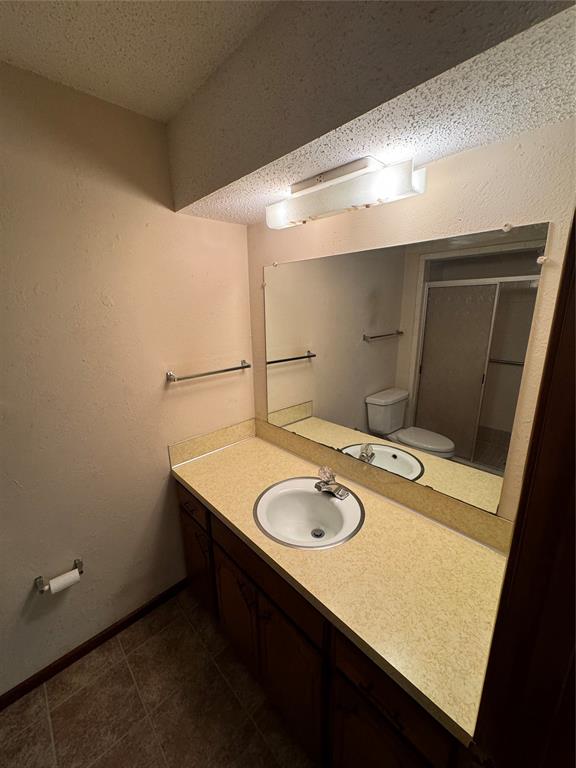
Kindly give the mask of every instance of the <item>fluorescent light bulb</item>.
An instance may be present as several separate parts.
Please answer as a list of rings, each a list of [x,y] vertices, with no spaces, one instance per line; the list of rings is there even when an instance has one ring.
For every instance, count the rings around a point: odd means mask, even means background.
[[[266,207],[266,222],[268,227],[278,229],[294,226],[308,221],[336,214],[346,210],[376,205],[423,193],[425,189],[426,173],[425,169],[414,170],[412,160],[386,167],[371,158],[366,159],[373,161],[371,168],[359,169],[360,173],[346,173],[338,177],[333,171],[323,175],[330,177],[307,187],[296,185],[297,192],[284,200]]]

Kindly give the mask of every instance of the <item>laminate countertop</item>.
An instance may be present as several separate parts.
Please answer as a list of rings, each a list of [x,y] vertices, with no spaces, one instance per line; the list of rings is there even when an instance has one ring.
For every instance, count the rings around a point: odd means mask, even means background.
[[[329,549],[307,550],[290,548],[268,538],[254,523],[253,506],[260,493],[274,483],[294,476],[316,476],[317,466],[258,438],[250,438],[172,468],[173,476],[193,493],[385,671],[465,744],[473,736],[506,561],[503,555],[343,477],[337,478],[358,495],[365,507],[364,527],[351,540]]]
[[[315,417],[309,417],[283,427],[289,431],[333,448],[342,448],[352,444],[365,443],[388,445],[394,448],[404,450],[419,459],[424,467],[424,474],[414,482],[429,487],[496,515],[500,498],[503,480],[501,476],[421,451],[377,437]]]

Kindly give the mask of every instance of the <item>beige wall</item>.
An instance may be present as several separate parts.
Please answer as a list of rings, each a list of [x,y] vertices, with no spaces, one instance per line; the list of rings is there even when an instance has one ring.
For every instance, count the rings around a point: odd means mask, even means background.
[[[560,275],[575,203],[574,152],[574,122],[566,122],[521,134],[509,140],[448,157],[428,166],[428,186],[426,194],[366,210],[350,212],[297,227],[278,231],[269,230],[262,224],[249,227],[248,234],[253,351],[255,366],[256,415],[264,419],[267,413],[262,268],[266,265],[353,251],[404,244],[501,228],[505,224],[520,225],[551,221],[546,251],[548,260],[543,269],[507,468],[500,511],[504,517],[514,518]]]
[[[2,491],[0,526],[1,591],[0,596],[0,692],[11,687],[179,580],[184,574],[176,509],[169,486],[167,444],[253,416],[251,371],[167,387],[163,378],[168,367],[184,373],[225,366],[250,355],[246,236],[245,227],[190,218],[172,213],[164,126],[25,72],[4,66],[0,71],[2,94],[2,283],[5,289],[0,322],[1,367]],[[31,590],[35,575],[50,577],[70,568],[75,556],[84,556],[85,574],[79,584],[57,595],[38,596]]]
[[[267,372],[269,412],[311,400],[315,416],[349,427],[367,431],[365,396],[394,385],[398,338],[365,343],[362,339],[364,333],[375,334],[397,329],[399,325],[404,267],[404,248],[340,255],[336,257],[295,262],[265,269],[267,359],[281,358],[304,354],[308,348],[317,354],[316,359],[269,366]]]

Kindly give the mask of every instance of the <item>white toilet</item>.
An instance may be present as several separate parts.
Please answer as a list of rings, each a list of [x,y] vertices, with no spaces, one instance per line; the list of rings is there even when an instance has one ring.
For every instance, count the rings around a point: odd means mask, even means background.
[[[407,390],[396,388],[389,388],[366,397],[368,417],[368,423],[371,433],[380,435],[393,442],[438,456],[447,459],[454,456],[455,448],[454,442],[447,437],[434,432],[417,427],[402,428],[405,410],[409,394]]]

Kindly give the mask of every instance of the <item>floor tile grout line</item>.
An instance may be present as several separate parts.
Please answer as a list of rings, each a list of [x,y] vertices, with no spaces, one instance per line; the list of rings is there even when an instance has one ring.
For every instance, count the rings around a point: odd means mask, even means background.
[[[272,747],[259,727],[254,716],[259,707],[253,713],[243,704],[238,695],[224,673],[220,668],[216,660],[217,657],[214,657],[213,662],[218,672],[223,679],[225,683],[230,690],[242,709],[245,713],[264,743],[268,749],[277,768],[281,768]],[[227,649],[223,649],[218,655],[224,652]],[[260,684],[256,681],[259,686]]]
[[[51,743],[53,756],[53,760],[55,768],[58,768],[58,757],[56,749],[55,742],[52,720],[51,713],[49,705],[47,687],[44,682],[42,685],[44,696],[46,711],[48,722]]]
[[[161,740],[158,734],[156,727],[152,718],[149,714],[146,714],[146,718],[152,730],[155,740],[158,747],[162,756],[163,761],[166,767],[169,768],[168,758],[167,757]]]
[[[35,727],[35,722],[31,722],[26,724],[17,726],[17,729],[6,735],[4,735],[2,743],[9,743],[20,736],[25,732]],[[10,707],[34,692],[38,691],[44,685],[41,683],[34,688],[26,694],[10,704],[1,711],[3,712],[8,711]]]
[[[254,716],[257,710],[253,713],[248,710],[242,702],[231,684],[218,664],[217,659],[229,646],[222,649],[216,654],[211,654],[207,645],[200,634],[197,630],[187,612],[182,609],[191,627],[195,631],[204,647],[208,652],[210,658],[218,673],[225,683],[240,706],[243,712],[247,715],[248,719],[253,725],[267,747],[276,765],[280,768],[280,765],[273,751],[272,747],[259,727]],[[200,606],[196,605],[194,611]],[[157,706],[154,711],[158,708]]]
[[[92,760],[88,763],[82,766],[82,768],[89,768],[94,765],[103,757],[125,739],[128,735],[131,729],[144,720],[147,716],[146,711],[140,697],[139,691],[136,686],[134,678],[123,649],[119,643],[122,656],[121,660],[111,666],[106,672],[123,663],[128,669],[131,678],[135,686],[136,692],[144,713],[142,718],[139,719],[131,725],[127,732],[117,739],[108,747],[104,751],[100,753]],[[88,685],[78,689],[80,691],[88,687]]]
[[[118,662],[108,665],[105,663],[98,667],[93,678],[88,682],[79,687],[60,701],[59,701],[57,705],[51,708],[48,690],[48,684],[51,680],[56,678],[60,674],[73,666],[76,662],[74,662],[67,667],[66,667],[59,673],[43,684],[46,688],[46,696],[49,712],[54,711],[69,700],[78,693],[84,690],[91,685],[106,672],[113,668]],[[109,640],[117,640],[119,646],[121,647],[116,635]],[[92,651],[81,658],[86,658],[94,651]],[[82,659],[77,660],[81,661]]]
[[[150,713],[144,703],[143,698],[137,683],[136,678],[130,664],[128,657],[124,649],[121,645],[123,655],[136,691],[139,700],[145,714],[143,719],[147,720],[152,729],[156,743],[160,750],[164,764],[168,768],[169,768],[167,758],[161,741],[159,737]],[[172,623],[171,621],[167,626]]]
[[[110,639],[116,641],[121,656],[120,660],[109,666],[103,665],[98,668],[98,672],[90,682],[80,687],[54,707],[54,712],[62,705],[67,702],[78,693],[84,690],[96,682],[97,680],[116,666],[122,663],[126,664],[144,713],[142,718],[136,722],[147,719],[152,725],[157,742],[161,750],[164,761],[167,765],[165,756],[161,746],[158,742],[157,734],[149,717],[149,713],[144,703],[127,656],[134,650],[138,649],[165,629],[172,623],[177,620],[177,616],[127,654],[119,636],[121,633]],[[125,738],[127,734],[125,734],[114,742],[105,752],[101,753],[92,761],[85,767],[87,768],[96,763],[100,758],[117,745]],[[45,690],[46,702],[49,710],[47,687]]]
[[[93,677],[89,682],[82,685],[65,698],[58,702],[55,707],[50,707],[50,697],[48,693],[48,684],[49,680],[42,684],[46,686],[46,699],[48,703],[48,709],[50,712],[54,712],[73,698],[77,694],[89,687],[120,663],[120,661],[117,661],[112,664],[103,664],[98,668]],[[122,647],[120,643],[118,644],[122,653]],[[72,663],[69,667],[65,667],[64,671],[72,666]],[[113,640],[116,638],[111,638],[109,639]],[[90,654],[86,654],[87,657]]]
[[[168,626],[174,622],[178,616],[177,615],[156,631],[135,646],[127,650],[125,649],[120,636],[126,631],[124,629],[116,635],[122,650],[126,656],[130,654],[134,651],[140,648],[151,639],[164,630]],[[179,596],[182,590],[175,595],[170,599],[175,601],[178,612],[183,618],[187,618],[180,603]],[[144,619],[169,603],[171,601],[167,601],[129,626],[134,626]]]
[[[133,648],[126,652],[122,643],[120,636],[124,630],[119,632],[97,648],[101,647],[109,642],[115,641],[118,646],[123,657],[127,659],[127,655],[138,648],[141,648],[145,643],[164,630],[167,626],[175,621],[173,618],[171,621]],[[57,705],[52,708],[54,711],[63,704],[68,701],[75,695],[89,686],[105,672],[114,667],[116,664],[108,665],[104,662],[95,672],[94,678],[80,687],[60,701]],[[180,613],[184,615],[184,618],[188,618],[183,610],[179,600],[177,598],[176,602]],[[74,662],[60,671],[63,672],[70,668],[77,662]],[[49,711],[51,710],[47,688],[46,693]],[[94,650],[77,660],[79,661],[87,657],[97,649]],[[56,678],[61,673],[57,673],[52,679]],[[173,597],[178,598],[179,593]],[[48,681],[41,685],[47,685]]]

